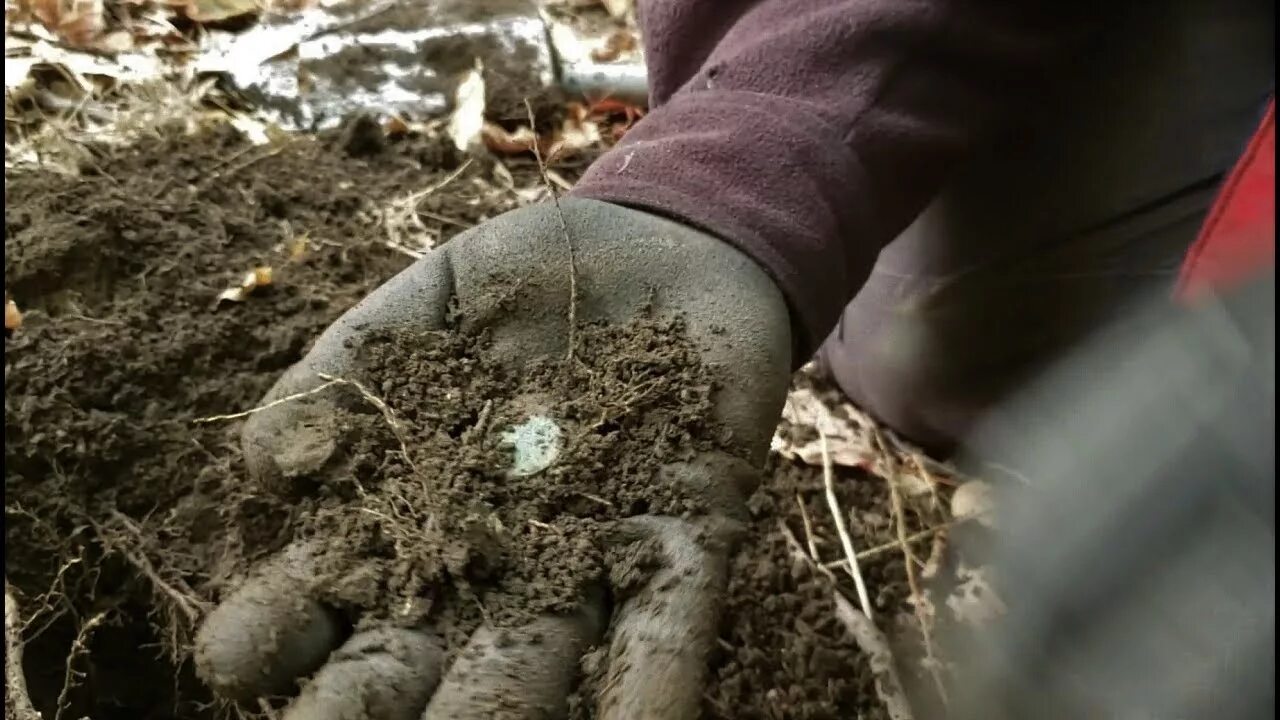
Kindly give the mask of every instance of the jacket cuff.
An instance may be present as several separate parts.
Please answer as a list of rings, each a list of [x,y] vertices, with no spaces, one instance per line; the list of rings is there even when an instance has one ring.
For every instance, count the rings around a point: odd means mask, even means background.
[[[569,195],[618,204],[666,216],[718,236],[758,262],[772,276],[790,305],[797,338],[797,365],[807,360],[831,331],[854,291],[865,281],[877,256],[878,244],[846,241],[870,230],[863,170],[838,129],[821,118],[821,110],[789,98],[741,91],[703,90],[680,92],[633,127],[616,146],[594,163]]]

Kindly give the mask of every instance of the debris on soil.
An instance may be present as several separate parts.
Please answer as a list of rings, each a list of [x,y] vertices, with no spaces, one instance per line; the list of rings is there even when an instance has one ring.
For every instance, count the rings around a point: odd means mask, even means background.
[[[22,613],[6,581],[5,590],[5,720],[40,720],[30,700],[23,668]]]
[[[10,298],[6,298],[5,307],[5,329],[10,333],[20,328],[22,324],[22,314],[16,303]]]
[[[189,655],[193,631],[220,595],[254,564],[303,534],[336,533],[350,541],[325,557],[337,580],[326,588],[328,601],[353,613],[405,617],[452,612],[458,637],[484,617],[505,624],[575,601],[581,587],[599,579],[604,565],[596,532],[610,518],[647,511],[700,512],[696,500],[649,482],[649,470],[627,458],[678,459],[712,442],[702,412],[709,389],[674,327],[641,316],[629,328],[583,328],[578,357],[594,366],[599,386],[587,393],[562,393],[568,374],[552,361],[512,371],[486,361],[485,338],[447,331],[405,353],[405,338],[378,337],[362,352],[362,375],[325,390],[349,397],[352,474],[322,476],[303,500],[286,500],[252,486],[239,453],[237,422],[192,422],[251,408],[337,315],[412,261],[413,254],[391,241],[387,216],[396,199],[433,244],[508,209],[547,197],[533,158],[467,161],[447,137],[365,123],[333,133],[254,145],[230,127],[193,135],[173,128],[133,146],[91,146],[73,176],[29,167],[6,168],[6,294],[23,312],[22,328],[6,339],[6,573],[22,611],[28,690],[43,716],[212,718],[222,712],[194,676]],[[874,694],[874,676],[837,619],[829,577],[795,564],[779,521],[801,534],[805,506],[822,563],[840,559],[818,468],[775,457],[765,483],[751,501],[751,535],[735,559],[705,709],[710,718],[884,718]],[[915,625],[887,485],[865,467],[837,467],[837,486],[878,616],[907,638]],[[553,467],[487,483],[484,468],[514,462],[520,427],[561,455]],[[932,529],[949,519],[928,492],[906,496],[905,514],[923,557]],[[214,306],[227,286],[243,287],[245,268],[269,268],[270,283],[255,279],[252,301]],[[613,407],[601,399],[623,396],[638,373],[659,370],[665,380]],[[399,437],[351,381],[386,403],[406,431]],[[591,157],[558,160],[556,172],[571,183]],[[430,456],[443,471],[426,487],[414,470]],[[558,445],[535,419],[547,413],[563,421]],[[557,468],[576,467],[595,483],[588,492]],[[656,418],[663,432],[640,433],[637,412]],[[425,528],[425,541],[406,545],[403,532]],[[572,398],[552,408],[536,401],[549,395]],[[522,396],[526,407],[481,401]],[[440,577],[452,580],[443,593],[427,589]],[[698,391],[672,403],[675,388]]]
[[[66,714],[113,717],[111,708],[127,708],[129,717],[199,717],[195,706],[208,699],[191,676],[184,650],[205,606],[242,567],[226,564],[268,555],[283,543],[279,529],[296,510],[285,503],[247,495],[232,424],[191,425],[193,418],[250,408],[331,320],[413,259],[387,246],[384,206],[394,194],[433,185],[463,166],[447,139],[410,135],[388,141],[385,152],[353,159],[336,136],[292,139],[274,147],[255,147],[229,127],[193,136],[171,131],[133,147],[96,147],[77,177],[35,168],[6,168],[6,293],[23,312],[22,328],[6,341],[6,571],[27,618],[27,665],[32,698],[52,718],[64,681],[64,663],[82,621],[109,607],[116,615],[89,638],[90,682],[69,689]],[[421,224],[442,240],[522,202],[515,190],[541,185],[532,162],[501,174],[508,186],[474,164],[442,194],[422,199]],[[273,266],[271,285],[256,289],[254,301],[214,310],[215,298],[247,268]]]
[[[238,284],[223,291],[216,297],[216,302],[243,302],[248,299],[253,292],[259,288],[264,288],[270,286],[272,282],[273,272],[271,266],[260,266],[247,272]]]
[[[816,571],[793,552],[787,533],[803,538],[805,524],[813,523],[815,541],[822,559],[836,559],[842,554],[826,505],[821,469],[775,457],[769,478],[751,500],[752,523],[746,541],[731,565],[728,604],[722,621],[721,654],[713,662],[713,682],[707,693],[705,716],[714,720],[775,720],[781,718],[804,720],[838,720],[855,717],[887,719],[875,692],[875,675],[837,616],[831,576]],[[866,545],[891,533],[887,510],[890,497],[882,482],[869,482],[865,474],[837,467],[842,505],[853,510],[851,523]],[[863,573],[874,593],[871,600],[877,614],[888,619],[909,612],[901,555],[883,554],[861,561]],[[849,597],[857,596],[852,583],[844,575],[840,589]]]

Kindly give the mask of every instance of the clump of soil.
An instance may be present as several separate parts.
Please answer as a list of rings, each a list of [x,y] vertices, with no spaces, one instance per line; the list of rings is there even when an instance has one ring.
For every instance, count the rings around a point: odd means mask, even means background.
[[[465,639],[482,619],[499,626],[523,624],[544,613],[572,613],[589,593],[606,585],[604,556],[612,520],[649,513],[680,516],[707,512],[703,499],[660,469],[715,446],[716,427],[709,419],[712,383],[694,348],[684,340],[679,322],[640,316],[623,326],[585,326],[578,331],[574,358],[544,357],[514,369],[491,357],[485,333],[450,330],[383,335],[372,338],[362,347],[355,383],[334,391],[366,395],[346,404],[365,412],[341,411],[342,446],[351,448],[342,461],[303,481],[308,495],[321,498],[299,523],[299,535],[326,539],[321,555],[322,576],[336,579],[319,589],[330,606],[350,610],[353,621],[411,623],[448,616],[451,645]]]
[[[130,148],[95,147],[77,178],[32,169],[6,169],[6,291],[24,312],[23,325],[5,340],[5,568],[26,618],[26,669],[32,696],[44,716],[119,718],[207,718],[221,713],[192,671],[189,650],[195,626],[233,581],[298,537],[338,534],[346,543],[330,544],[328,602],[359,616],[452,614],[459,637],[485,617],[506,624],[574,602],[606,567],[598,532],[610,519],[647,512],[699,513],[699,501],[655,480],[653,469],[714,445],[715,431],[704,418],[711,387],[675,325],[640,316],[627,328],[583,328],[577,357],[591,372],[587,379],[555,358],[514,369],[488,360],[485,335],[448,331],[425,337],[376,336],[363,348],[358,379],[366,393],[386,402],[399,430],[354,385],[340,385],[350,449],[345,473],[322,474],[292,495],[267,492],[249,480],[239,447],[239,422],[194,424],[194,419],[250,409],[329,322],[413,259],[388,245],[390,225],[437,243],[522,201],[517,190],[537,184],[532,162],[499,174],[479,161],[405,211],[391,201],[436,185],[463,166],[448,142],[422,137],[386,138],[365,122],[335,134],[255,148],[227,129],[200,135],[163,134]],[[832,623],[826,585],[790,560],[779,519],[798,532],[797,491],[815,519],[823,517],[820,470],[779,463],[752,502],[752,532],[736,559],[705,712],[712,718],[878,717],[869,675],[851,642]],[[540,413],[562,424],[561,462],[536,476],[494,478],[515,459],[504,434]],[[888,552],[864,566],[885,618],[904,611],[901,558]],[[841,485],[842,502],[861,513],[889,517],[886,495],[865,482]],[[272,282],[237,303],[217,302],[218,295],[257,267],[272,267]],[[890,540],[890,528],[872,523],[858,529],[872,543]],[[408,549],[396,532],[423,527],[427,539]],[[579,167],[558,168],[572,180]]]

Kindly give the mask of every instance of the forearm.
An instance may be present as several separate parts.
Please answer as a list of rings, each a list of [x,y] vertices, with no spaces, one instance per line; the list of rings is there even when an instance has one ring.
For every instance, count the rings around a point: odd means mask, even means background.
[[[805,357],[832,328],[840,311],[865,280],[881,248],[907,225],[939,190],[948,173],[989,120],[1032,79],[1051,53],[1054,39],[1067,25],[1053,6],[1025,3],[876,0],[730,2],[723,0],[653,0],[640,5],[651,70],[653,111],[587,173],[573,194],[636,207],[671,216],[707,230],[744,250],[768,270],[789,300]]]

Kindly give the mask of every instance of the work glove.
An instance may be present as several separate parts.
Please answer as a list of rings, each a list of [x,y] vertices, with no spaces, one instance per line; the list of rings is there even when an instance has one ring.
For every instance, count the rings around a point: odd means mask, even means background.
[[[516,210],[483,223],[423,257],[347,312],[318,339],[310,352],[281,378],[243,429],[242,445],[251,476],[264,486],[296,493],[297,482],[336,442],[324,417],[339,412],[330,390],[272,405],[318,387],[325,377],[356,377],[359,351],[369,337],[404,337],[404,331],[485,328],[493,356],[512,367],[566,355],[571,337],[566,314],[573,294],[578,327],[591,323],[625,324],[640,316],[676,319],[714,381],[710,415],[724,433],[720,447],[662,467],[698,494],[705,511],[665,517],[643,513],[618,519],[617,543],[647,542],[660,557],[642,586],[611,602],[607,590],[586,593],[577,612],[542,617],[515,629],[481,625],[460,653],[445,653],[440,626],[402,627],[342,619],[316,597],[315,539],[291,546],[258,569],[213,610],[198,633],[195,658],[199,674],[220,696],[240,701],[299,693],[285,712],[284,718],[386,720],[565,717],[584,653],[608,639],[594,655],[601,680],[594,715],[603,719],[654,720],[697,717],[732,550],[783,403],[792,365],[789,309],[774,283],[755,262],[718,238],[652,214],[591,200],[567,198],[559,203]]]

